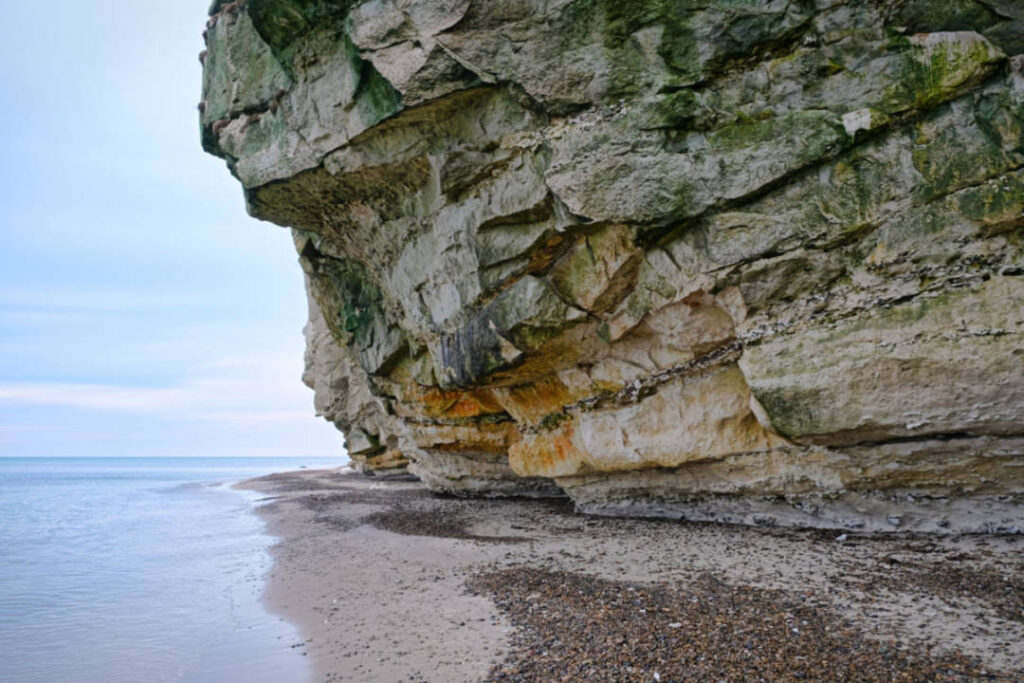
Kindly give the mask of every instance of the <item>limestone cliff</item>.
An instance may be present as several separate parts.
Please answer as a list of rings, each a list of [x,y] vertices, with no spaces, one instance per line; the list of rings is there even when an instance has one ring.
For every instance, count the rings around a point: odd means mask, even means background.
[[[875,529],[1024,530],[1024,3],[1009,0],[241,0],[213,3],[207,26],[201,122],[204,148],[224,158],[242,186],[251,215],[292,229],[311,297],[306,382],[315,389],[317,410],[344,430],[350,455],[370,472],[410,470],[436,490],[469,494],[569,494],[584,511]]]

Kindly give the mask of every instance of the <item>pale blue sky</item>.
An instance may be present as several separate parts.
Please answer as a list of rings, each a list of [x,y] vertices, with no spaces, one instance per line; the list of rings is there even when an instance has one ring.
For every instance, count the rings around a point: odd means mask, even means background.
[[[209,0],[52,2],[30,3],[3,0],[4,40],[0,42],[0,312],[0,456],[146,455],[207,455],[342,456],[342,435],[313,414],[311,392],[300,383],[305,305],[300,271],[286,230],[247,217],[240,188],[221,162],[200,150],[196,106],[199,99],[201,35]]]

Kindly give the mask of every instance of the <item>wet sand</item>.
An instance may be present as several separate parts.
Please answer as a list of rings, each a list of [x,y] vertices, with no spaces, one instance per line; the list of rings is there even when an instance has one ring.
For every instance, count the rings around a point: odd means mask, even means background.
[[[348,471],[305,471],[260,477],[240,485],[266,495],[259,511],[278,540],[264,598],[267,608],[297,625],[318,681],[748,681],[847,680],[851,681],[1024,680],[1024,538],[1011,536],[932,537],[901,534],[874,536],[835,532],[750,528],[705,523],[599,518],[577,515],[566,501],[443,498],[431,494],[415,481],[379,481]]]

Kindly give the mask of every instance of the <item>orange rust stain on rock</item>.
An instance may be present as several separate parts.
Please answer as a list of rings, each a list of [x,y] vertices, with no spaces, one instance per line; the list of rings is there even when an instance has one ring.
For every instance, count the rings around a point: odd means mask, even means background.
[[[458,425],[413,425],[412,429],[414,440],[417,446],[434,450],[459,451],[479,451],[497,453],[506,453],[511,445],[519,441],[521,436],[518,426],[510,421],[496,424],[485,423]]]
[[[564,406],[579,399],[556,377],[549,377],[533,383],[494,390],[496,399],[513,418],[522,423],[537,424],[547,415],[560,411]]]
[[[583,458],[580,452],[573,443],[574,424],[570,421],[562,424],[557,430],[529,435],[524,435],[523,439],[509,448],[509,463],[513,470],[521,476],[543,476],[547,477],[566,476],[576,473]]]
[[[407,466],[409,462],[402,452],[396,449],[389,449],[384,452],[369,456],[352,456],[354,460],[360,461],[369,468],[375,470],[381,470],[392,469]]]
[[[403,399],[408,405],[408,412],[419,416],[437,418],[469,418],[502,413],[504,409],[489,391],[449,391],[412,385],[403,392]]]

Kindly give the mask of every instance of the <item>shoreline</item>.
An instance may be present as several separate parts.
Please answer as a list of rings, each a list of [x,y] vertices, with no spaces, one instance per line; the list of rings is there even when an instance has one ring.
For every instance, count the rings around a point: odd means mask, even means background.
[[[752,528],[709,523],[593,517],[577,514],[562,500],[462,499],[434,496],[420,482],[375,480],[347,470],[302,470],[247,480],[237,486],[264,494],[255,510],[276,540],[262,598],[267,609],[297,626],[318,681],[357,681],[600,680],[783,680],[820,679],[822,673],[856,675],[858,680],[951,680],[1020,680],[1024,669],[1024,537],[843,534],[827,531]]]

